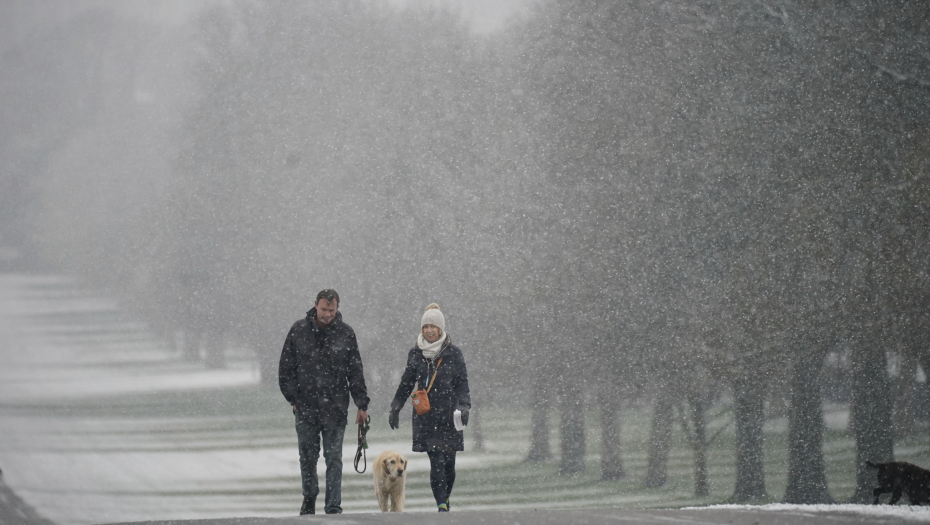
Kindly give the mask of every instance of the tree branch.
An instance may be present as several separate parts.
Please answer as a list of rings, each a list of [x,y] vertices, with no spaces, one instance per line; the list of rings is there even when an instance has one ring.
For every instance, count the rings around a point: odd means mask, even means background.
[[[869,63],[878,70],[879,73],[887,75],[896,81],[910,84],[914,84],[925,89],[930,89],[930,82],[922,80],[912,76],[901,73],[878,63],[871,55],[864,50],[858,47],[854,49],[866,58]]]
[[[762,3],[761,5],[765,10],[767,14],[775,18],[781,19],[786,25],[789,24],[789,17],[787,11],[783,8],[779,6],[780,14],[766,4]]]

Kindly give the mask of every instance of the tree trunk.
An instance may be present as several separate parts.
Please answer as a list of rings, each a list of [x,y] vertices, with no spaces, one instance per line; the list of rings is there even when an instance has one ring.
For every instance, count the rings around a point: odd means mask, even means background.
[[[827,488],[823,452],[823,434],[824,428],[822,404],[819,377],[825,354],[815,350],[813,354],[799,355],[794,359],[792,375],[792,398],[789,420],[789,449],[788,480],[784,502],[796,504],[812,504],[835,503]]]
[[[601,411],[602,432],[601,457],[601,480],[616,480],[625,477],[622,463],[620,437],[620,427],[619,406],[615,396],[607,390],[602,390],[599,396],[599,403]]]
[[[765,486],[764,461],[764,446],[763,427],[765,418],[764,407],[765,396],[764,387],[759,381],[749,378],[740,378],[734,387],[735,401],[736,447],[736,484],[733,500],[739,502],[748,502],[761,500],[768,497]]]
[[[586,470],[585,458],[586,448],[584,423],[585,419],[583,392],[566,385],[562,393],[561,455],[560,474],[574,474],[581,473]]]
[[[878,345],[868,341],[858,344],[853,354],[853,391],[856,426],[855,430],[856,444],[857,485],[855,494],[851,501],[855,503],[870,503],[874,498],[872,491],[877,485],[877,471],[867,466],[865,461],[884,462],[893,460],[892,404],[885,351]]]
[[[280,355],[280,350],[256,350],[256,357],[258,362],[260,381],[263,385],[273,386],[277,387],[278,383],[278,370]]]
[[[918,366],[917,359],[913,352],[907,351],[901,354],[901,368],[895,400],[894,417],[894,437],[901,438],[914,434],[914,425],[917,384],[916,377]]]
[[[177,340],[176,333],[173,329],[166,328],[162,330],[162,336],[166,344],[168,351],[173,354],[178,350]]]
[[[205,348],[204,362],[206,367],[212,369],[221,369],[226,367],[225,348],[225,338],[222,330],[212,330],[207,333]]]
[[[926,346],[922,346],[917,352],[916,357],[920,367],[925,375],[927,382],[930,382],[930,349]]]
[[[692,446],[694,453],[694,469],[695,495],[699,497],[707,496],[710,494],[709,483],[707,475],[707,449],[706,426],[706,405],[700,395],[691,395],[689,398],[690,416],[693,429],[692,436]]]
[[[551,459],[549,412],[550,408],[549,395],[540,372],[537,376],[534,386],[532,405],[532,421],[530,449],[526,461],[537,462]]]
[[[183,343],[182,357],[184,361],[195,362],[200,360],[200,353],[201,331],[196,329],[188,329],[183,331]]]
[[[673,408],[672,397],[666,393],[660,393],[656,402],[650,441],[650,450],[646,477],[643,484],[647,487],[661,487],[667,482],[667,464],[672,432],[672,412]]]

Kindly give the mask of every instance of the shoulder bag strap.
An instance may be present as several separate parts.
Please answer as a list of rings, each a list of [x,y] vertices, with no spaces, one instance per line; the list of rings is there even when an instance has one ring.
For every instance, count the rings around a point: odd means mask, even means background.
[[[439,366],[440,366],[443,359],[441,357],[437,363],[436,368],[426,391],[428,393],[429,393],[437,375]]]

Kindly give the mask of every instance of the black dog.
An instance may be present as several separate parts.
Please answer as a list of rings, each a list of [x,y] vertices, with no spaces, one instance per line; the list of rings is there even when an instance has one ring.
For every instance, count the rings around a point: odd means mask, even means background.
[[[930,504],[930,471],[906,462],[874,463],[867,461],[868,466],[878,469],[878,479],[879,487],[873,490],[875,498],[873,504],[878,504],[880,496],[885,493],[891,492],[892,496],[889,504],[894,504],[899,501],[902,495],[906,494],[911,505],[921,505]]]

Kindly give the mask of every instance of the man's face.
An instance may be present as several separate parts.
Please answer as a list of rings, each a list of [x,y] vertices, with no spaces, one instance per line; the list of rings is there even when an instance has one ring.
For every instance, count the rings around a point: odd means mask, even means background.
[[[325,298],[321,298],[315,303],[316,311],[316,322],[322,326],[327,326],[334,320],[338,309],[338,302],[334,300],[331,302]]]

